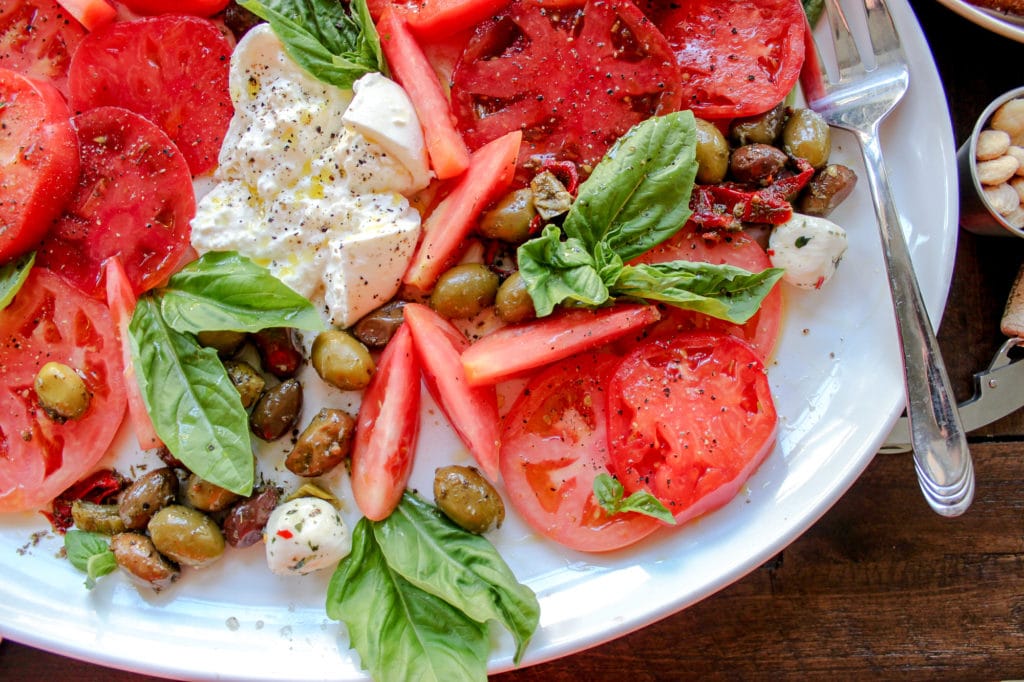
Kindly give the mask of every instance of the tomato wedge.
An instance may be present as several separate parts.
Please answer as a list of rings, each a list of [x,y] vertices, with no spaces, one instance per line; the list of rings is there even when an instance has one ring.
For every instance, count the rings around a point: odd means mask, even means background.
[[[234,111],[227,86],[231,45],[213,22],[203,18],[174,14],[114,23],[87,35],[73,56],[69,72],[72,108],[81,112],[100,106],[118,106],[132,110],[159,125],[180,148],[194,176],[216,167],[220,148]]]
[[[5,0],[0,6],[0,68],[7,68],[37,79],[51,82],[63,95],[68,96],[67,78],[71,57],[87,33],[86,29],[72,16],[54,0]]]
[[[222,11],[228,4],[230,0],[120,0],[120,2],[134,12],[145,15],[151,15],[169,13],[194,15],[204,17],[210,17]]]
[[[80,182],[65,210],[39,248],[37,262],[56,271],[87,293],[103,298],[101,281],[104,261],[119,254],[133,290],[138,294],[163,282],[191,252],[189,223],[195,212],[195,199],[188,167],[178,149],[162,130],[138,114],[115,107],[100,107],[76,116],[73,120],[78,135],[82,169]]]
[[[77,138],[70,122],[70,112],[62,96],[54,86],[6,69],[0,69],[0,188],[0,264],[34,248],[46,233],[54,219],[62,212],[65,201],[78,183],[80,165]]]
[[[111,22],[117,17],[117,9],[105,0],[59,0],[60,4],[86,28],[91,31]]]
[[[418,303],[409,303],[403,308],[405,321],[409,325],[426,386],[460,438],[474,456],[482,470],[493,482],[498,477],[499,420],[496,391],[493,386],[469,386],[459,358],[461,353],[469,346],[469,341],[450,323],[428,307]]]
[[[669,335],[690,331],[700,331],[731,334],[744,340],[754,347],[763,360],[767,360],[771,355],[779,338],[783,306],[782,288],[777,285],[764,299],[757,313],[749,320],[741,325],[668,305],[661,305],[662,320],[652,329],[652,336]],[[753,272],[759,272],[771,266],[770,258],[758,242],[743,232],[727,233],[719,239],[706,239],[689,223],[671,238],[637,258],[634,262],[653,263],[674,260],[683,260],[732,265]]]
[[[83,295],[54,274],[36,266],[8,308],[0,310],[0,512],[38,510],[91,470],[106,453],[123,419],[126,399],[122,375],[122,360],[111,317],[104,303]],[[48,361],[61,362],[81,375],[91,396],[87,411],[79,418],[59,423],[40,410],[33,386],[38,370]]]
[[[692,110],[695,115],[707,119],[726,119],[756,115],[771,109],[784,99],[796,84],[804,58],[805,21],[802,4],[799,0],[690,0],[683,2],[668,0],[650,0],[647,4],[648,15],[666,37],[674,52],[681,71],[681,106]]]
[[[374,375],[363,396],[358,415],[351,459],[351,480],[353,496],[361,512],[370,520],[381,520],[389,516],[401,499],[413,467],[413,458],[419,426],[420,392],[420,374],[409,324],[402,324],[385,348]]]
[[[632,512],[610,516],[596,503],[592,484],[599,473],[609,473],[606,394],[608,379],[619,363],[619,357],[608,350],[583,354],[546,368],[530,380],[506,416],[501,436],[501,472],[507,493],[505,498],[536,531],[569,548],[590,552],[610,551],[635,543],[662,525],[653,518]]]
[[[750,346],[732,336],[695,333],[644,342],[624,357],[608,383],[609,447],[613,469],[628,494],[647,489],[669,508],[679,524],[727,504],[770,452],[775,440],[777,417],[763,363]]]
[[[581,309],[561,311],[542,319],[500,328],[478,340],[463,353],[461,359],[467,379],[471,385],[493,384],[530,370],[549,364],[642,329],[660,318],[655,306],[625,304],[594,310]]]

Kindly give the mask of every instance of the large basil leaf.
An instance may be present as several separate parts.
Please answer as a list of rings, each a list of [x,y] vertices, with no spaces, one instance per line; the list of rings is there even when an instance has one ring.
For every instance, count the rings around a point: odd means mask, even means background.
[[[824,10],[824,0],[802,0],[803,7],[810,26],[814,27]]]
[[[520,246],[517,252],[518,265],[534,305],[537,315],[542,317],[550,314],[555,306],[567,300],[573,300],[589,305],[601,305],[609,299],[609,290],[598,271],[595,259],[581,240],[572,238],[561,241],[561,231],[555,226],[548,225],[540,236]]]
[[[531,589],[520,583],[490,542],[481,536],[470,533],[452,523],[435,508],[408,491],[394,512],[384,520],[373,524],[373,532],[391,568],[413,584],[443,599],[475,620],[482,622],[495,619],[509,629],[518,644],[514,661],[519,662],[539,622],[540,608],[536,596]]]
[[[591,252],[603,241],[624,261],[630,260],[665,240],[679,230],[690,216],[689,201],[696,173],[696,126],[692,112],[682,111],[645,120],[635,126],[615,143],[585,182],[580,185],[578,196],[567,215],[563,227],[568,237],[580,239]]]
[[[187,265],[170,279],[160,295],[160,307],[163,318],[170,327],[180,332],[228,330],[253,332],[272,327],[289,327],[318,331],[325,327],[320,315],[309,301],[289,288],[267,270],[235,252],[210,252]]]
[[[769,268],[755,274],[734,266],[684,261],[672,261],[663,263],[630,265],[624,267],[614,285],[615,293],[661,301],[740,324],[744,323],[756,313],[763,299],[783,274],[783,269]]]
[[[486,625],[475,621],[436,596],[411,584],[388,565],[367,519],[363,518],[354,527],[352,553],[339,564],[329,583],[326,604],[326,615],[345,624],[353,647],[359,654],[363,665],[374,679],[391,681],[446,682],[453,680],[487,680],[486,666],[490,642]]]
[[[284,44],[289,55],[301,66],[317,79],[350,90],[353,83],[364,74],[381,70],[383,60],[379,39],[365,0],[352,0],[350,14],[342,3],[330,0],[239,0],[238,4],[270,23],[271,27]]]
[[[139,299],[129,326],[132,361],[141,392],[157,434],[172,453],[197,475],[210,482],[242,495],[250,495],[254,482],[254,459],[248,428],[248,421],[238,393],[213,349],[200,346],[192,336],[175,331],[162,319],[158,303],[149,295]]]
[[[34,264],[35,253],[33,252],[8,262],[0,268],[0,310],[6,307],[13,299],[27,278]]]

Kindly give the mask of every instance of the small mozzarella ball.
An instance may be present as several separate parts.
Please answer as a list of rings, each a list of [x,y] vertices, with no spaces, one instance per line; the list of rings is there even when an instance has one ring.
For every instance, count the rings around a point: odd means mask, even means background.
[[[976,158],[980,161],[985,161],[998,158],[1006,154],[1010,146],[1010,135],[1003,130],[982,130],[978,136],[976,148]]]
[[[1016,98],[1006,102],[999,107],[993,115],[989,124],[992,129],[1004,131],[1009,135],[1013,144],[1024,144],[1024,99]]]
[[[996,159],[979,162],[976,171],[979,182],[983,185],[998,185],[1006,182],[1016,174],[1020,164],[1016,159],[1009,155],[1005,155]]]
[[[790,220],[774,228],[769,240],[769,253],[772,265],[785,270],[784,281],[801,288],[820,288],[832,277],[847,248],[847,236],[843,228],[824,218],[795,213]]]
[[[986,201],[992,209],[1001,215],[1006,215],[1021,205],[1021,198],[1013,187],[1006,183],[1000,185],[983,188],[983,193]]]
[[[351,552],[351,538],[345,522],[335,507],[325,500],[312,497],[301,497],[286,502],[274,509],[267,523],[264,536],[268,566],[276,574],[283,575],[306,574],[333,566]]]

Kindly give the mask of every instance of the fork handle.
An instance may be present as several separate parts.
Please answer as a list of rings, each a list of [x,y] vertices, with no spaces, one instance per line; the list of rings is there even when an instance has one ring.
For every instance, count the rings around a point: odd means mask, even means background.
[[[934,511],[944,516],[959,516],[971,505],[974,493],[974,471],[965,435],[936,337],[928,316],[913,268],[900,219],[897,213],[883,162],[879,137],[876,130],[870,133],[858,132],[864,155],[868,182],[874,203],[882,240],[885,265],[891,288],[900,345],[904,361],[907,413],[916,470],[925,499]]]

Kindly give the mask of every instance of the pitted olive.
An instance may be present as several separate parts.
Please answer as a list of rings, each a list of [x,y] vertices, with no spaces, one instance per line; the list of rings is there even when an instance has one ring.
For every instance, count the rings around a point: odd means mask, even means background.
[[[696,159],[698,166],[696,177],[697,182],[703,184],[715,184],[723,181],[728,170],[730,155],[729,145],[721,131],[712,123],[698,118],[696,122]]]
[[[442,512],[463,529],[473,533],[483,533],[493,528],[500,527],[504,520],[505,512],[503,501],[493,486],[475,467],[453,465],[436,469],[434,481],[434,492],[435,502]]]
[[[195,509],[178,504],[165,507],[155,514],[147,526],[150,538],[158,551],[165,556],[181,564],[196,568],[200,568],[213,562],[222,555],[225,547],[225,541],[220,529],[210,517]]]
[[[281,437],[293,428],[299,417],[302,406],[302,386],[296,379],[289,379],[265,391],[254,407],[249,419],[252,432],[264,441],[272,441]]]
[[[533,301],[527,289],[525,281],[520,272],[516,271],[503,282],[498,289],[495,300],[496,311],[501,320],[509,324],[526,321],[532,319],[536,316],[536,312]]]
[[[342,390],[361,390],[367,386],[375,370],[375,363],[367,348],[357,339],[346,332],[337,330],[328,330],[317,335],[311,350],[311,362],[318,375],[326,382]]]
[[[532,221],[537,212],[534,206],[533,190],[529,188],[521,188],[506,195],[490,210],[485,213],[480,222],[478,230],[482,236],[512,243],[521,243],[528,238]]]
[[[256,369],[244,361],[227,360],[223,363],[229,378],[239,393],[242,405],[245,409],[249,409],[259,398],[265,387],[265,381]]]
[[[734,120],[730,127],[730,137],[736,145],[741,146],[755,143],[773,145],[781,134],[785,120],[785,106],[781,103],[766,113]]]
[[[183,496],[184,502],[192,507],[205,512],[221,512],[240,499],[240,495],[203,479],[195,473],[191,473],[186,482]]]
[[[126,528],[132,530],[144,528],[157,511],[173,502],[178,492],[179,482],[176,472],[167,466],[147,472],[134,480],[120,495],[118,506],[118,513]]]
[[[471,317],[479,313],[494,303],[499,284],[499,277],[485,265],[477,263],[463,263],[448,270],[439,278],[430,297],[430,306],[441,315],[450,319],[462,319]]]
[[[820,169],[827,164],[831,150],[831,138],[829,126],[819,114],[809,109],[797,109],[790,114],[784,126],[782,136],[783,150],[792,156],[804,159],[815,169]]]
[[[347,413],[338,409],[322,408],[299,436],[294,447],[285,460],[285,466],[294,474],[305,477],[314,477],[322,475],[341,463],[350,453],[355,427],[355,420]]]
[[[135,579],[151,586],[154,590],[159,591],[177,580],[180,575],[179,569],[160,554],[149,537],[141,533],[133,532],[124,532],[116,535],[111,539],[110,548],[118,565]]]
[[[250,497],[240,501],[230,508],[223,521],[223,532],[226,542],[233,547],[247,547],[257,543],[262,538],[262,534],[270,515],[280,502],[281,492],[277,487],[267,487],[257,492]]]
[[[111,535],[125,530],[125,525],[118,513],[118,504],[98,504],[79,499],[72,502],[71,512],[75,527],[80,530]]]
[[[221,357],[229,357],[235,354],[246,340],[246,335],[244,332],[225,330],[218,330],[216,331],[202,331],[197,333],[196,337],[199,344],[205,347],[210,347],[216,350]]]
[[[58,422],[63,422],[69,419],[79,419],[88,409],[92,398],[84,381],[74,369],[62,363],[50,361],[43,365],[35,377],[34,387],[40,405],[48,416]]]
[[[380,348],[385,347],[404,320],[402,312],[406,302],[402,300],[396,299],[378,308],[359,320],[352,329],[353,335],[366,346],[374,348]]]

